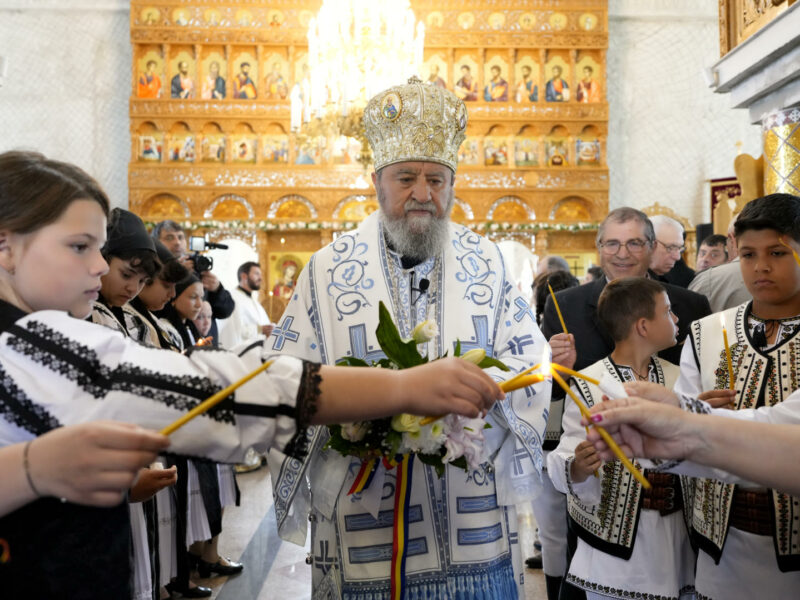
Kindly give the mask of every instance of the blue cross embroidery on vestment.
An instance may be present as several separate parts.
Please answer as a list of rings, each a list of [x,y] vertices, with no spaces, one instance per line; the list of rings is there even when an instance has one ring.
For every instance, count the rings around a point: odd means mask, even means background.
[[[320,554],[315,556],[314,557],[314,567],[320,569],[323,575],[326,575],[334,563],[334,558],[328,554],[329,550],[329,540],[320,540]]]
[[[292,316],[285,316],[281,324],[274,329],[272,334],[275,338],[275,342],[273,344],[273,350],[279,351],[282,350],[286,341],[296,342],[299,338],[299,332],[291,329],[294,317]]]
[[[492,355],[492,346],[489,340],[489,324],[487,315],[476,315],[472,317],[473,325],[476,335],[469,341],[460,340],[462,354],[473,349],[484,349],[488,355]],[[455,341],[452,346],[455,350],[456,343]]]
[[[362,324],[350,326],[349,329],[350,344],[351,350],[349,355],[366,361],[379,360],[386,357],[382,351],[368,351],[367,344],[367,337],[366,326]]]
[[[529,304],[521,297],[517,297],[514,302],[519,310],[517,312],[514,317],[517,322],[519,322],[523,319],[526,314],[535,322],[535,320]]]
[[[534,345],[533,335],[529,334],[521,336],[514,336],[509,342],[509,349],[511,353],[515,355],[519,355],[524,353],[524,348],[529,345]]]

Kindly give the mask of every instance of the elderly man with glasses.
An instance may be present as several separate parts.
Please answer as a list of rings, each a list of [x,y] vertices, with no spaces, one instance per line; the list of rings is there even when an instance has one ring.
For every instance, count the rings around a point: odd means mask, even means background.
[[[596,313],[599,296],[608,282],[623,277],[647,277],[657,242],[652,222],[644,213],[632,208],[625,207],[613,210],[599,226],[596,242],[600,265],[605,276],[588,284],[558,292],[556,296],[570,336],[564,334],[551,299],[547,299],[541,331],[551,344],[554,362],[579,370],[595,363],[610,354],[614,347],[611,337],[601,328]],[[678,345],[658,353],[660,357],[679,365],[682,345],[692,322],[711,313],[706,297],[671,284],[662,282],[670,301],[672,311],[678,318]],[[539,524],[545,562],[545,572],[548,576],[548,541],[561,552],[563,547],[556,540],[567,533],[566,510],[560,511],[558,493],[545,487],[545,493],[534,502],[534,510]],[[555,448],[560,437],[564,395],[560,388],[554,387],[543,449],[548,450]],[[569,591],[562,591],[562,598],[581,598],[583,592],[563,582],[561,587],[569,587]],[[664,240],[667,246],[682,244],[682,238],[675,242]],[[558,563],[557,558],[552,558],[552,563]],[[673,249],[672,254],[681,254]]]
[[[651,258],[650,266],[651,276],[660,282],[664,282],[686,288],[694,277],[695,273],[683,260],[682,255],[685,250],[684,239],[684,228],[682,224],[673,218],[663,215],[657,215],[650,218],[655,234],[656,239]]]

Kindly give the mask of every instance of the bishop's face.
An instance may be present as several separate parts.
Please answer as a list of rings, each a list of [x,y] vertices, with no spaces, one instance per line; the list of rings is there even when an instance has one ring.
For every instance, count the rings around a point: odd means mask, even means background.
[[[372,176],[378,195],[384,226],[390,241],[398,252],[419,258],[426,258],[439,252],[444,243],[454,196],[454,174],[447,166],[431,162],[403,162],[387,166]]]

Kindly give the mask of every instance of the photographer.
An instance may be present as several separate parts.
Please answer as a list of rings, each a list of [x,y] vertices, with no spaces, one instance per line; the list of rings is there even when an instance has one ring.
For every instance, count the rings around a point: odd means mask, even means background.
[[[209,333],[215,340],[219,340],[216,319],[226,319],[234,312],[235,303],[230,293],[223,286],[217,277],[206,266],[205,261],[196,261],[194,257],[209,260],[205,257],[188,253],[187,240],[183,228],[173,220],[164,220],[155,225],[152,233],[153,237],[165,245],[180,262],[188,269],[195,272],[203,285],[205,292],[205,299],[211,306],[214,319]]]

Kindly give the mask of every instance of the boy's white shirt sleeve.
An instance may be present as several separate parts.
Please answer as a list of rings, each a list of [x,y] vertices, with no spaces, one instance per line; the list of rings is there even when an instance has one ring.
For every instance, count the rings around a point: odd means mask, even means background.
[[[601,480],[602,476],[602,469],[598,470],[598,477],[590,476],[583,482],[577,483],[572,481],[570,475],[570,466],[574,459],[575,447],[586,439],[586,432],[584,427],[580,424],[581,416],[579,409],[571,399],[567,398],[562,423],[563,431],[558,447],[549,453],[547,460],[548,474],[555,488],[563,493],[572,495],[584,505],[590,505],[599,504],[602,496]],[[572,386],[573,391],[580,393]]]
[[[695,356],[693,348],[693,334],[690,332],[683,345],[680,361],[680,375],[673,388],[673,390],[676,394],[696,397],[703,392],[701,374]]]
[[[792,393],[786,400],[773,406],[736,410],[721,408],[712,408],[706,403],[701,401],[691,402],[694,407],[700,406],[703,410],[694,410],[690,412],[700,412],[725,418],[762,423],[800,425],[800,390]],[[749,487],[759,487],[756,484],[720,469],[688,461],[683,461],[663,469],[663,470],[673,473],[692,477],[714,479],[727,483],[742,485]],[[685,398],[682,402],[682,408],[687,409]]]

